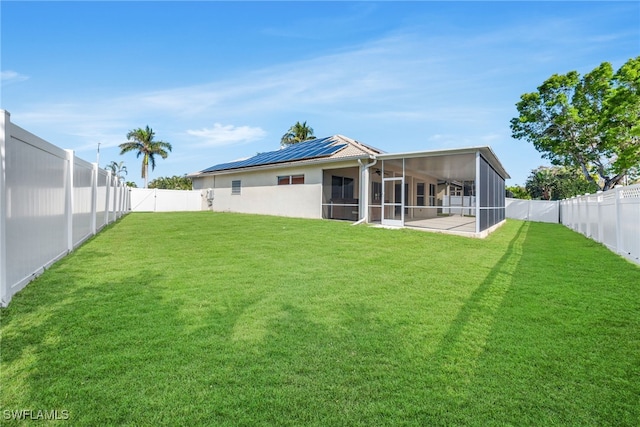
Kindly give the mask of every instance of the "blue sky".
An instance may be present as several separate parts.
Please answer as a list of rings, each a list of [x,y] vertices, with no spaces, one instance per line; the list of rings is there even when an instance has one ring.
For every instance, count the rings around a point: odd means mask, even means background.
[[[127,178],[141,186],[140,161],[131,153],[120,157],[118,147],[131,129],[150,125],[159,139],[171,142],[174,150],[166,160],[159,159],[149,178],[186,174],[217,164],[279,148],[280,138],[295,121],[307,121],[318,137],[342,134],[391,153],[490,145],[512,177],[506,185],[523,184],[532,169],[547,163],[529,143],[512,139],[508,121],[517,115],[515,105],[523,93],[531,92],[552,74],[575,70],[584,74],[606,60],[617,69],[630,58],[640,55],[640,2],[150,2],[18,2],[1,1],[1,108],[10,112],[12,122],[61,147],[76,150],[77,156],[93,162],[100,142],[100,167],[113,160],[124,160],[129,172]]]

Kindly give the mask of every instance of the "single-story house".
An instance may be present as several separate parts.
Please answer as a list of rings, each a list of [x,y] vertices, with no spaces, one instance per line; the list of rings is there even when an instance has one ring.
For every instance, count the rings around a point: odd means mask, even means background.
[[[276,151],[261,153],[247,159],[219,164],[189,175],[193,179],[193,189],[207,189],[207,198],[211,210],[308,218],[321,218],[376,223],[385,226],[413,227],[451,232],[482,238],[505,221],[505,179],[510,178],[491,148],[487,146],[390,154],[339,134],[298,143]]]

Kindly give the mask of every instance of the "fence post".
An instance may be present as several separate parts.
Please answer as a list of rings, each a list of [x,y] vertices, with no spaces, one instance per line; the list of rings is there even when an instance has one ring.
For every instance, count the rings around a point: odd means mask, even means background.
[[[111,178],[111,185],[113,190],[112,205],[112,215],[109,216],[113,218],[113,222],[115,222],[117,218],[117,197],[118,193],[117,184],[117,178],[114,174]]]
[[[120,180],[119,183],[120,188],[119,192],[120,196],[120,208],[119,206],[120,212],[120,216],[121,218],[124,214],[124,209],[125,201],[124,197],[125,193],[125,184],[123,180]]]
[[[120,216],[121,218],[124,214],[124,191],[125,187],[124,185],[124,181],[119,181],[120,191],[119,189],[120,199],[120,207],[119,205],[120,212]]]
[[[574,229],[573,224],[575,216],[574,201],[574,197],[572,196],[568,201],[569,207],[567,210],[569,213],[568,219],[567,221],[569,228]]]
[[[118,219],[119,218],[120,210],[120,189],[119,180],[117,176],[115,176],[114,179],[114,221]]]
[[[10,128],[10,113],[4,110],[0,110],[0,199],[0,306],[7,306],[9,299],[9,291],[7,287],[6,239],[6,173],[5,163],[6,143],[11,137]]]
[[[105,219],[104,224],[105,226],[109,224],[110,223],[109,218],[110,220],[110,201],[111,179],[111,171],[107,171],[107,174],[105,186],[106,190],[105,201]]]
[[[91,170],[91,235],[95,236],[98,231],[98,225],[97,227],[98,217],[98,163],[92,163],[93,167]]]
[[[580,200],[579,196],[575,196],[574,203],[574,231],[580,232],[580,227],[581,227],[580,223],[581,219],[580,212]]]
[[[591,237],[591,222],[589,221],[590,215],[590,195],[589,193],[585,193],[584,197],[585,203],[585,219],[586,225],[585,230],[585,234],[587,237]]]
[[[73,211],[74,199],[73,201],[74,185],[73,179],[74,173],[74,151],[66,149],[67,173],[65,185],[65,195],[66,193],[65,202],[65,209],[67,233],[67,249],[69,252],[73,250]]]
[[[615,203],[616,225],[616,253],[620,254],[623,253],[622,242],[623,242],[622,229],[622,217],[621,219],[622,213],[621,204],[622,192],[623,186],[619,185],[614,186],[615,196]]]
[[[602,211],[603,198],[601,189],[596,193],[597,199],[596,198],[597,206],[597,213],[598,233],[598,237],[597,241],[602,243],[604,240],[603,236]]]

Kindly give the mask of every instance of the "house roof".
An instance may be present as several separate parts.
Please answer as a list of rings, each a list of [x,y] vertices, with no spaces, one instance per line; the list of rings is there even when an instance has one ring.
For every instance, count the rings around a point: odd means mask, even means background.
[[[317,163],[326,161],[368,158],[383,153],[382,151],[341,135],[335,135],[328,137],[315,139],[298,143],[275,151],[261,153],[249,158],[215,165],[198,172],[188,175],[192,177],[248,169],[273,165],[297,163]]]
[[[476,174],[476,153],[480,153],[499,174],[505,179],[511,178],[490,147],[486,146],[469,147],[465,148],[422,151],[399,153],[386,153],[378,149],[341,135],[328,136],[298,143],[276,151],[261,153],[249,158],[215,165],[201,171],[189,174],[191,178],[207,175],[215,175],[256,169],[275,168],[283,166],[325,163],[335,161],[374,158],[381,160],[404,159],[407,170],[427,171],[440,179],[475,180]]]

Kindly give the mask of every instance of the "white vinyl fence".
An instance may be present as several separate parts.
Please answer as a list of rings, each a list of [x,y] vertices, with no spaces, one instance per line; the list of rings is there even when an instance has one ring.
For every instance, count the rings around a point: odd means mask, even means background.
[[[443,214],[464,215],[476,215],[475,196],[445,196],[442,201],[443,203],[442,212]]]
[[[530,221],[540,222],[559,223],[560,215],[560,201],[530,200],[507,198],[505,199],[506,211],[506,217],[509,218]]]
[[[130,188],[131,212],[164,212],[187,211],[195,211],[208,210],[206,202],[206,190],[178,190],[150,189]]]
[[[6,306],[14,295],[50,265],[67,254],[106,225],[114,221],[129,210],[129,192],[108,172],[98,168],[97,163],[90,163],[76,157],[72,150],[65,150],[49,143],[12,123],[8,112],[0,109],[0,306]]]
[[[611,250],[635,262],[640,264],[640,184],[624,187],[620,186],[606,192],[599,192],[595,194],[575,197],[561,201],[561,223],[566,226],[605,245]]]
[[[560,201],[523,200],[506,198],[506,214],[507,218],[541,222],[560,223],[592,239],[604,244],[611,250],[635,262],[640,264],[640,184],[624,187],[620,186],[608,191],[590,195],[579,196]]]

